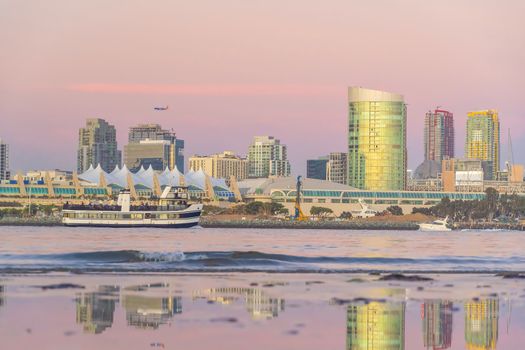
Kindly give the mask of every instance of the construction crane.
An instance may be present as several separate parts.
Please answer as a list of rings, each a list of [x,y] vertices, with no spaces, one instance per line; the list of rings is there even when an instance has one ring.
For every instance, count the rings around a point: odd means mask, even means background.
[[[301,196],[302,180],[302,176],[297,176],[296,192],[295,209],[294,220],[299,221],[303,221],[307,220],[307,216],[305,215],[304,214],[301,208],[300,201],[301,203]]]
[[[509,175],[510,174],[512,166],[514,166],[514,157],[512,140],[511,135],[511,131],[509,127],[508,132],[508,141],[507,152],[508,152],[506,164],[507,170],[509,171]]]

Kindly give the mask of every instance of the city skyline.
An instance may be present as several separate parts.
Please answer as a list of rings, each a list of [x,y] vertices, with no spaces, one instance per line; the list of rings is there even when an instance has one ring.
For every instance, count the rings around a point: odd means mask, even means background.
[[[62,152],[75,147],[75,131],[87,117],[103,117],[119,129],[118,144],[125,145],[125,130],[132,124],[155,122],[174,129],[187,142],[186,155],[215,153],[226,148],[243,155],[253,135],[276,135],[287,144],[294,173],[304,173],[306,160],[319,155],[346,148],[346,87],[356,85],[404,94],[408,107],[408,167],[414,169],[423,159],[421,133],[425,112],[437,105],[454,113],[457,127],[457,154],[463,154],[466,115],[469,110],[499,109],[503,131],[511,127],[516,150],[525,144],[525,126],[518,122],[523,116],[520,100],[524,85],[522,62],[525,48],[514,43],[525,42],[519,14],[525,11],[524,2],[510,1],[504,6],[489,3],[473,8],[469,2],[463,1],[426,5],[411,0],[398,5],[382,1],[362,3],[336,1],[324,7],[292,1],[285,3],[269,2],[249,7],[235,1],[201,7],[191,4],[164,3],[153,9],[139,3],[130,4],[124,13],[118,6],[109,6],[101,13],[97,2],[70,6],[63,0],[41,7],[34,4],[0,5],[2,32],[9,33],[2,45],[0,98],[1,136],[11,147],[11,166],[13,170],[33,168],[74,168],[75,152]],[[397,38],[379,47],[372,43],[385,37]],[[447,26],[427,25],[443,19],[447,18]],[[222,27],[221,35],[201,28]],[[170,106],[168,111],[154,111],[153,106]],[[475,22],[492,24],[488,26],[470,26]],[[523,156],[518,154],[516,161],[524,164]],[[354,55],[356,46],[362,48],[361,54]],[[426,55],[437,50],[444,55]],[[503,132],[501,143],[507,143]],[[369,13],[375,13],[370,23]]]

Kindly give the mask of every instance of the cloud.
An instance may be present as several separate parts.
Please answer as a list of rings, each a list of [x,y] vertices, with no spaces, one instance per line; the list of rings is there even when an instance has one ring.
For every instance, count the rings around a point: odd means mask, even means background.
[[[301,85],[255,84],[123,84],[101,83],[88,83],[86,84],[75,84],[67,86],[67,90],[80,92],[95,93],[120,94],[152,94],[175,95],[200,96],[273,96],[277,95],[298,96],[339,96],[341,93],[341,87],[324,85]]]

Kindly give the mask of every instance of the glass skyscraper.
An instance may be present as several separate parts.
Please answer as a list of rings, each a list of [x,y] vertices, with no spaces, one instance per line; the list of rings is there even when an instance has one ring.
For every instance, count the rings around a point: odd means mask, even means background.
[[[348,185],[356,188],[370,190],[404,190],[406,182],[407,155],[406,144],[406,105],[402,95],[356,87],[350,87],[348,91],[349,110],[348,137]]]
[[[482,110],[468,113],[467,126],[467,133],[465,151],[466,149],[466,158],[471,159],[476,159],[488,162],[490,175],[489,178],[495,180],[500,166],[500,126],[497,110]]]

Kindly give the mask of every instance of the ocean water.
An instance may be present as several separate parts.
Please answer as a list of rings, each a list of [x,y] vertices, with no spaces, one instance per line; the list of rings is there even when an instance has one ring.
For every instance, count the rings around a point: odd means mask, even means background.
[[[525,232],[489,231],[447,232],[439,233],[409,231],[290,230],[256,229],[208,229],[199,227],[190,229],[122,229],[48,227],[0,227],[0,273],[41,272],[258,272],[301,272],[308,273],[393,271],[430,272],[480,272],[525,271]]]
[[[159,350],[163,349],[272,350],[450,349],[523,350],[525,335],[525,279],[505,279],[495,273],[505,271],[525,271],[525,234],[521,232],[455,232],[439,233],[382,231],[203,229],[161,230],[46,227],[0,227],[0,349],[30,349],[49,350],[94,349]],[[383,281],[374,272],[395,272],[399,271],[424,273],[429,281]]]

